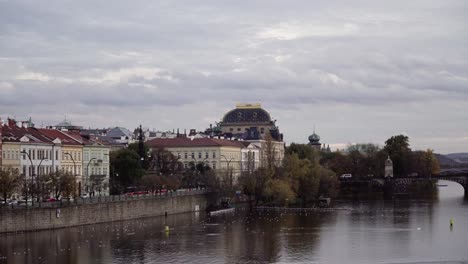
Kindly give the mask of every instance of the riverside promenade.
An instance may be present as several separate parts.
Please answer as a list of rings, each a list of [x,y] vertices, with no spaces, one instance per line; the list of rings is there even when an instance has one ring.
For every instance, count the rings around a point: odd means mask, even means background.
[[[61,228],[107,222],[118,221],[174,214],[206,210],[207,203],[206,192],[203,190],[192,190],[190,191],[181,191],[171,192],[161,195],[149,194],[130,196],[123,195],[95,197],[70,201],[35,204],[34,206],[6,206],[0,207],[0,233],[9,233],[35,231],[41,230]]]

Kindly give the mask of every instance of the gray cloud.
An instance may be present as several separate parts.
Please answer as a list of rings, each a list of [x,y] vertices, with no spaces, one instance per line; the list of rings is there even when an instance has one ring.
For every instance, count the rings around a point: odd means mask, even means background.
[[[59,121],[65,116],[84,126],[100,126],[120,125],[132,128],[140,123],[157,129],[188,128],[193,127],[201,129],[222,118],[223,114],[238,102],[261,102],[277,121],[288,142],[305,142],[315,123],[324,142],[335,144],[370,141],[380,143],[392,135],[403,132],[410,135],[414,148],[433,148],[439,152],[468,151],[468,122],[465,114],[468,110],[468,34],[466,30],[468,5],[463,1],[394,1],[385,3],[366,0],[355,1],[352,6],[335,1],[264,1],[232,2],[212,1],[196,3],[192,1],[139,1],[132,3],[114,0],[111,4],[92,1],[49,1],[47,5],[30,0],[0,1],[0,117],[15,116],[22,118],[32,116],[38,124],[50,125]]]

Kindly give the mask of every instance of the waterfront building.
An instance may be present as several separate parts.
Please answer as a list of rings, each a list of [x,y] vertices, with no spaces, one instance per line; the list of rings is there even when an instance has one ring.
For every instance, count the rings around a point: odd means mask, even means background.
[[[37,129],[33,127],[27,127],[28,123],[20,122],[18,123],[10,118],[7,123],[2,127],[3,157],[3,166],[17,169],[20,173],[24,175],[26,180],[34,181],[35,176],[47,174],[60,169],[61,163],[61,158],[59,154],[61,150],[61,140],[53,140],[43,134]]]
[[[61,151],[55,152],[60,156],[61,164],[61,169],[72,174],[75,178],[78,185],[78,190],[81,190],[82,182],[82,167],[83,147],[80,142],[76,140],[72,137],[65,133],[65,131],[61,131],[56,129],[39,129],[40,132],[55,142],[61,142]]]
[[[213,138],[194,138],[180,137],[178,138],[159,138],[148,141],[147,143],[151,150],[162,149],[171,152],[181,163],[184,168],[189,168],[191,162],[196,164],[201,163],[208,165],[221,177],[225,173],[232,175],[234,182],[239,177],[242,171],[246,171],[259,167],[259,149],[255,146],[248,142],[244,142],[238,141]]]
[[[253,146],[259,151],[258,161],[259,167],[268,165],[267,160],[270,158],[275,166],[280,166],[284,156],[285,146],[283,140],[283,136],[276,125],[276,120],[272,120],[271,116],[267,111],[263,109],[259,103],[252,104],[237,104],[235,109],[229,111],[223,116],[222,121],[218,123],[215,127],[211,127],[204,132],[211,137],[225,138],[249,142]],[[271,149],[274,153],[267,154]]]
[[[235,109],[228,111],[217,125],[216,131],[218,131],[222,134],[231,136],[236,138],[251,139],[265,139],[268,132],[272,137],[272,138],[278,141],[282,141],[282,137],[276,124],[276,120],[272,120],[270,115],[267,111],[263,109],[259,103],[253,104],[237,104]]]
[[[97,195],[109,195],[109,190],[110,162],[109,155],[112,146],[106,145],[95,137],[88,137],[80,135],[78,132],[66,131],[65,133],[80,143],[83,147],[83,156],[82,160],[83,174],[83,183],[81,192],[84,194]]]

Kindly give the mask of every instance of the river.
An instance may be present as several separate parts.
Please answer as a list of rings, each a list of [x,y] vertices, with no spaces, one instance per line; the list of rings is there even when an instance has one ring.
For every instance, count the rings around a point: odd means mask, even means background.
[[[367,201],[354,202],[338,201],[336,207],[344,210],[313,212],[290,212],[258,211],[251,215],[245,210],[239,210],[233,213],[210,217],[202,213],[185,214],[120,222],[93,225],[57,230],[5,235],[0,235],[0,263],[152,263],[358,263],[468,263],[468,200],[463,197],[463,187],[453,182],[440,182],[449,186],[439,188],[439,197],[436,201],[424,200]],[[451,217],[454,221],[453,229],[448,225]],[[163,230],[169,225],[169,232]]]

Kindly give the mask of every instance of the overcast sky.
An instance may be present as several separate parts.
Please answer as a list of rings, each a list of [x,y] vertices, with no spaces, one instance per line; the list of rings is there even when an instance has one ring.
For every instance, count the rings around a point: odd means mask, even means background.
[[[76,1],[54,0],[44,1],[0,0],[0,117],[32,118],[37,126],[57,124],[66,117],[76,124],[88,127],[122,126],[132,129],[141,123],[145,127],[163,130],[194,128],[201,130],[222,118],[223,114],[241,102],[260,102],[276,121],[287,142],[305,143],[315,127],[323,142],[335,148],[351,143],[373,142],[381,145],[391,136],[403,133],[409,135],[412,149],[431,148],[440,153],[468,152],[468,2],[445,0],[379,1],[371,0],[339,1],[164,1]]]

